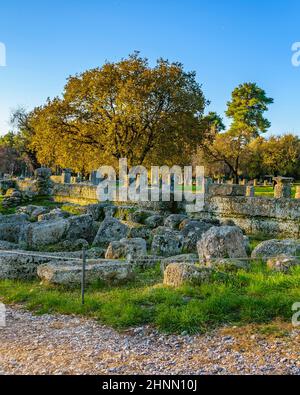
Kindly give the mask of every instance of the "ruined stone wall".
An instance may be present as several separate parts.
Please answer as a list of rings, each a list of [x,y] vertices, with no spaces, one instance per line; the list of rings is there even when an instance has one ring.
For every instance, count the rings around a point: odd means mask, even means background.
[[[55,184],[53,194],[55,201],[60,202],[67,202],[79,204],[88,204],[97,203],[98,201],[96,193],[96,186],[91,185],[87,184]]]
[[[203,212],[194,213],[192,217],[196,218],[217,219],[221,221],[232,220],[246,232],[250,234],[262,233],[273,236],[300,237],[300,200],[296,199],[279,199],[263,197],[251,197],[233,196],[213,197],[211,196],[206,198],[206,203]]]
[[[300,199],[291,199],[285,198],[279,199],[263,197],[253,197],[239,196],[245,193],[244,189],[233,188],[232,186],[228,186],[225,192],[224,187],[214,191],[210,190],[210,195],[206,196],[205,209],[201,212],[190,214],[194,218],[218,219],[219,221],[232,220],[246,232],[250,234],[261,233],[272,236],[300,237]],[[98,202],[96,194],[96,186],[85,184],[55,184],[53,192],[54,199],[59,202],[67,202],[79,204],[90,204]],[[25,189],[30,185],[30,181],[18,181],[19,189]],[[156,209],[155,203],[148,202],[140,205],[149,209]],[[217,194],[227,194],[230,196],[216,196],[211,193],[213,192]]]

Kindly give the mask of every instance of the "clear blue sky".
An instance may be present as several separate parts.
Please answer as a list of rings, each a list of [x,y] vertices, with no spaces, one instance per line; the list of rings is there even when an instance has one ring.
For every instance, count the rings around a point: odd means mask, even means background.
[[[3,2],[0,7],[0,41],[7,47],[7,67],[0,67],[0,132],[7,132],[10,110],[22,105],[29,109],[43,103],[46,99],[61,94],[67,76],[100,65],[106,60],[116,61],[137,49],[153,63],[159,57],[182,62],[187,70],[195,70],[206,96],[211,102],[209,110],[223,114],[232,89],[240,83],[248,81],[257,82],[275,101],[268,115],[272,123],[271,134],[290,132],[300,134],[300,112],[299,106],[300,84],[300,69],[291,65],[291,45],[300,40],[300,0],[106,0],[65,0],[23,1],[12,0]]]

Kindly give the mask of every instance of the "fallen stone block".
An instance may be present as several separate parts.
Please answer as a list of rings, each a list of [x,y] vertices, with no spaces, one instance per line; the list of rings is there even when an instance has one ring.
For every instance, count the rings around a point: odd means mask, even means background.
[[[172,214],[167,217],[164,222],[164,226],[173,229],[178,230],[179,226],[182,222],[183,221],[187,219],[187,216],[182,214]]]
[[[198,241],[202,238],[203,234],[209,230],[213,225],[203,221],[188,221],[185,226],[181,224],[181,233],[184,239],[184,244],[183,248],[185,252],[192,253],[197,252],[197,245]]]
[[[272,270],[281,272],[286,273],[293,267],[299,266],[300,264],[300,258],[297,258],[289,256],[284,255],[280,255],[280,256],[269,258],[267,262],[267,266]]]
[[[294,239],[286,239],[284,240],[274,239],[272,240],[268,240],[261,243],[254,249],[251,255],[253,259],[254,258],[275,257],[280,255],[295,256],[300,256],[300,240]]]
[[[110,242],[115,241],[119,241],[122,239],[127,237],[128,231],[128,226],[120,221],[112,217],[107,217],[101,224],[93,243],[93,246],[102,246],[109,245]]]
[[[124,238],[119,241],[111,242],[107,250],[105,258],[108,259],[117,259],[130,257],[128,258],[133,259],[137,257],[142,256],[147,254],[147,245],[145,240],[141,238],[126,239]]]
[[[151,229],[154,229],[160,226],[163,226],[164,222],[164,218],[162,215],[156,214],[151,216],[147,218],[146,219],[144,222],[145,225]]]
[[[247,258],[247,256],[243,234],[240,228],[231,226],[223,226],[219,227],[213,227],[209,229],[206,233],[204,233],[200,241],[198,241],[197,246],[199,258],[200,261],[209,266],[212,261],[219,258]]]
[[[27,249],[38,249],[44,246],[55,244],[59,243],[65,239],[66,233],[69,228],[69,222],[64,219],[57,221],[48,221],[29,224],[25,227],[22,228],[19,239],[19,244],[22,248]]]
[[[36,255],[33,253],[19,251],[16,253],[0,252],[0,279],[23,280],[31,280],[37,278],[37,270],[38,266],[47,262],[51,261],[52,257],[43,257],[39,255]]]
[[[24,214],[14,214],[12,215],[4,215],[0,216],[0,240],[7,241],[13,243],[18,243],[19,239],[19,237],[23,229],[28,223],[28,216]]]
[[[93,261],[88,261],[86,268],[86,285],[91,284],[99,281],[105,284],[119,284],[133,279],[134,277],[133,271],[131,265],[122,261],[116,261],[104,260],[100,261],[97,260]],[[82,272],[82,266],[71,262],[67,262],[63,264],[59,263],[55,264],[46,264],[38,267],[37,273],[39,278],[46,283],[57,285],[78,286],[81,284]]]
[[[175,287],[179,287],[185,284],[200,285],[210,280],[212,274],[212,270],[208,268],[203,267],[199,267],[195,265],[188,263],[170,263],[167,267],[164,273],[164,285]]]
[[[66,232],[65,238],[68,240],[75,241],[79,239],[84,239],[90,242],[92,242],[95,236],[93,226],[93,220],[92,216],[88,215],[81,215],[77,216],[72,216],[67,219],[68,224],[68,228]]]
[[[156,255],[167,256],[178,255],[182,253],[184,239],[180,232],[164,227],[159,227],[153,231],[153,235],[154,233],[151,249],[151,254]]]

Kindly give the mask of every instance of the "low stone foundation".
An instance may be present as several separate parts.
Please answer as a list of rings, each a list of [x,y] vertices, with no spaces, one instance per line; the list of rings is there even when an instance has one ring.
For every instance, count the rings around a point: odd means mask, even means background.
[[[190,216],[196,219],[216,219],[221,221],[232,220],[248,234],[263,233],[270,236],[275,236],[300,237],[300,199],[256,197],[246,196],[247,189],[245,186],[231,185],[222,185],[212,184],[209,188],[209,195],[206,196],[206,202],[204,210],[201,212],[190,214]],[[84,205],[94,203],[98,203],[96,192],[96,186],[87,184],[54,184],[53,195],[56,202],[67,202]],[[173,212],[173,207],[169,207],[171,203],[161,202],[144,202],[139,205],[147,209]],[[29,186],[31,182],[27,181],[18,181],[19,188],[23,190]],[[184,204],[177,204],[179,210],[184,210]],[[126,202],[126,204],[134,205],[136,203]],[[117,202],[116,205],[122,205]]]
[[[208,197],[203,211],[198,213],[194,213],[193,217],[199,219],[216,219],[222,221],[231,220],[249,234],[262,233],[271,236],[277,236],[300,237],[300,201],[295,199],[280,199],[261,197],[242,197]]]
[[[88,204],[99,203],[96,192],[96,187],[92,185],[86,184],[55,184],[53,194],[55,201],[60,202],[68,202],[78,204]]]

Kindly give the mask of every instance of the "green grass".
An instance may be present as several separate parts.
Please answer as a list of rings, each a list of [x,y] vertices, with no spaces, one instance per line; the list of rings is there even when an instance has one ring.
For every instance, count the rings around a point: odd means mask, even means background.
[[[20,207],[25,206],[30,204],[31,205],[47,207],[52,208],[54,209],[62,206],[62,203],[58,203],[51,200],[48,197],[44,196],[46,197],[40,196],[42,197],[38,197],[34,198],[31,202],[25,202],[20,205]],[[0,195],[0,214],[7,215],[15,214],[17,209],[17,207],[11,208],[3,208],[2,203],[4,197]]]
[[[23,206],[25,206],[29,204],[31,205],[47,207],[55,209],[56,208],[58,208],[62,206],[62,203],[59,203],[54,201],[50,199],[46,196],[37,196],[39,197],[35,197],[30,203],[24,203]]]
[[[143,273],[138,271],[136,280],[126,285],[115,287],[109,287],[94,284],[87,289],[86,303],[83,307],[80,302],[80,290],[46,286],[38,282],[0,281],[0,299],[5,303],[22,303],[27,308],[38,314],[51,313],[76,314],[95,318],[103,323],[119,329],[124,329],[144,324],[150,324],[165,332],[172,333],[180,333],[184,331],[191,333],[202,333],[225,324],[240,325],[255,323],[269,324],[276,318],[290,322],[292,314],[291,307],[296,301],[300,301],[300,268],[295,268],[288,274],[283,274],[270,271],[261,264],[257,264],[248,272],[244,271],[223,275],[216,275],[211,283],[200,286],[186,286],[176,289],[163,286],[159,268],[148,270]]]
[[[65,204],[60,208],[64,211],[72,215],[81,215],[83,213],[83,209],[79,206]]]
[[[274,191],[273,187],[269,186],[258,186],[256,187],[255,188],[255,196],[261,196],[270,197],[274,197]],[[293,186],[292,189],[292,198],[295,198],[296,190],[296,186]]]

